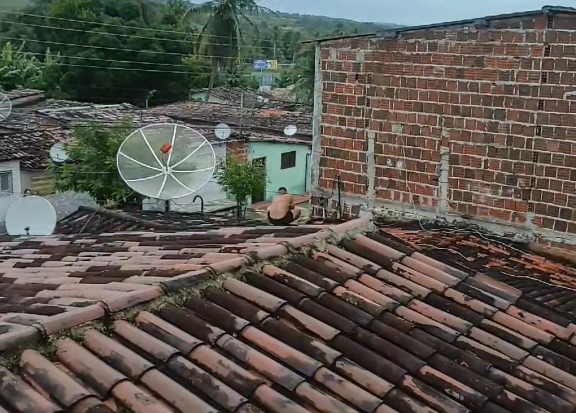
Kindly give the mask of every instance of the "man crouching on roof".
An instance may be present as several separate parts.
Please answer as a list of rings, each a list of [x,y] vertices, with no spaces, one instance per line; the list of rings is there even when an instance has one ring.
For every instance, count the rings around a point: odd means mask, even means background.
[[[270,223],[271,224],[277,226],[286,226],[298,220],[301,214],[301,210],[294,206],[294,200],[292,195],[288,194],[286,187],[280,187],[278,191],[278,195],[274,198],[271,204],[267,209],[267,217]]]

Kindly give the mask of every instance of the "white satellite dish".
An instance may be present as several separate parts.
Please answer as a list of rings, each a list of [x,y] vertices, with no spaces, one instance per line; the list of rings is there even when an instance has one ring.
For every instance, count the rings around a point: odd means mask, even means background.
[[[58,163],[63,163],[69,160],[70,158],[66,150],[65,149],[65,145],[62,143],[56,143],[50,148],[50,152],[49,152],[51,160],[55,163],[60,164]]]
[[[12,103],[8,96],[4,93],[0,93],[0,122],[1,122],[8,118],[10,115],[12,111]]]
[[[213,175],[216,165],[216,156],[212,146],[205,137],[193,129],[185,126],[171,123],[164,123],[146,126],[130,134],[121,145],[117,154],[117,167],[121,177],[133,190],[146,197],[164,200],[181,198],[196,192],[209,182]]]
[[[284,134],[287,136],[292,136],[297,133],[298,129],[297,126],[293,125],[287,125],[284,130]]]
[[[214,132],[216,137],[221,140],[225,140],[229,138],[231,134],[231,129],[228,125],[224,123],[220,123],[215,127]]]
[[[37,196],[31,195],[19,199],[12,203],[8,209],[5,221],[6,229],[9,235],[20,236],[20,235],[43,236],[51,235],[55,231],[57,220],[57,215],[55,209],[51,203],[44,198]]]

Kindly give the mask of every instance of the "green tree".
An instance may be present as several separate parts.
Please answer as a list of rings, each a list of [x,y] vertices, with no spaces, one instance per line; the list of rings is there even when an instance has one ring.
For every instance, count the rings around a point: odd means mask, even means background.
[[[24,42],[18,48],[10,42],[5,43],[0,51],[0,87],[4,89],[12,89],[17,87],[34,88],[43,89],[49,94],[55,95],[61,79],[60,64],[60,56],[53,54],[48,48],[45,52],[44,60],[42,61],[33,55],[24,51]]]
[[[152,90],[157,91],[150,100],[150,104],[156,104],[184,100],[188,97],[188,86],[193,75],[193,68],[182,60],[194,53],[194,33],[169,24],[171,18],[166,14],[170,9],[164,4],[147,0],[35,0],[25,11],[26,15],[17,15],[13,17],[15,24],[3,26],[7,38],[26,38],[26,51],[41,59],[47,46],[61,55],[62,78],[60,83],[61,91],[74,100],[102,103],[127,102],[143,105]]]
[[[237,206],[237,217],[242,217],[246,206],[250,197],[255,193],[265,190],[265,182],[262,167],[249,161],[240,160],[230,156],[220,162],[216,174],[216,179],[219,184],[229,195],[233,196]]]
[[[296,73],[294,86],[291,92],[294,99],[298,102],[306,104],[313,104],[314,95],[315,69],[315,50],[312,48],[307,48],[302,54],[301,60],[297,64],[295,70]]]
[[[241,55],[241,46],[244,41],[242,22],[250,26],[257,31],[256,25],[252,22],[251,17],[270,12],[270,10],[257,4],[256,0],[212,0],[199,4],[195,4],[188,9],[183,18],[183,22],[191,22],[194,16],[207,17],[201,29],[197,39],[197,53],[209,59],[212,63],[212,71],[208,91],[208,100],[220,69],[232,67],[237,64]]]
[[[71,162],[60,165],[51,163],[50,167],[55,179],[55,189],[59,191],[67,191],[84,192],[89,194],[96,199],[99,204],[138,202],[141,197],[129,188],[122,180],[117,170],[116,163],[116,156],[122,141],[135,129],[130,121],[126,120],[120,125],[112,128],[102,125],[88,125],[84,124],[75,126],[72,133],[73,142],[64,146]]]

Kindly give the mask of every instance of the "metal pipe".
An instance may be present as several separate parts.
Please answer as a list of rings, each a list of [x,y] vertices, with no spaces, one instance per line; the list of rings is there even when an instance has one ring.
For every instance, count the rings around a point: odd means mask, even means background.
[[[200,213],[203,214],[204,214],[204,201],[202,197],[203,196],[197,195],[193,198],[193,202],[194,204],[199,197],[201,204],[201,209]]]

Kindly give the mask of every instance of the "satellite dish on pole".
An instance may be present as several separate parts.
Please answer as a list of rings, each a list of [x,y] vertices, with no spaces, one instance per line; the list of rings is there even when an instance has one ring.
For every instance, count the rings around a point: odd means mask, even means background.
[[[225,140],[229,138],[231,134],[231,129],[228,125],[224,123],[220,123],[215,127],[214,132],[216,137],[221,140]]]
[[[50,152],[49,152],[51,160],[55,163],[58,164],[64,163],[70,160],[70,158],[67,152],[63,143],[56,143],[50,148]]]
[[[12,111],[12,103],[8,96],[4,93],[0,92],[0,122],[1,122],[8,118]]]
[[[121,177],[128,186],[145,197],[163,200],[178,199],[196,192],[209,182],[213,175],[216,167],[216,156],[212,146],[205,137],[193,129],[186,126],[170,123],[164,123],[146,126],[130,134],[122,143],[117,154],[117,167]]]
[[[44,198],[37,196],[31,195],[19,199],[12,203],[8,209],[5,221],[6,230],[9,235],[19,236],[23,235],[38,236],[47,236],[52,234],[56,228],[57,216],[55,209],[51,203]]]
[[[297,133],[298,130],[296,126],[294,125],[287,125],[284,130],[284,134],[287,136],[292,136]]]

